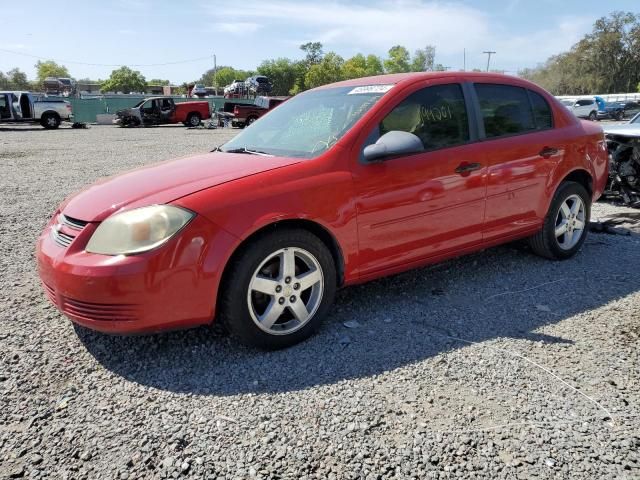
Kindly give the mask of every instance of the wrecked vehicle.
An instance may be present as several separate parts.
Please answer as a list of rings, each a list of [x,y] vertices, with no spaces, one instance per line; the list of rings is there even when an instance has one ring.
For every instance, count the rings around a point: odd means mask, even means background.
[[[637,113],[627,124],[606,126],[604,127],[610,159],[609,180],[604,196],[615,200],[619,200],[630,206],[640,208],[640,113]]]
[[[203,118],[209,118],[211,114],[208,101],[192,101],[177,103],[171,98],[161,97],[155,97],[141,100],[134,107],[117,111],[113,123],[121,126],[126,127],[182,123],[186,126],[197,127]]]
[[[72,106],[68,101],[45,98],[41,98],[29,92],[11,91],[0,91],[0,123],[38,123],[46,129],[57,129],[63,120],[71,122],[73,118]]]

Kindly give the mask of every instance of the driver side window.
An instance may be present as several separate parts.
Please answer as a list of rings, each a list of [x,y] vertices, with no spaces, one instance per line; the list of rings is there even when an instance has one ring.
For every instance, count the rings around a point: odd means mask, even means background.
[[[403,131],[411,133],[419,137],[427,151],[463,144],[470,140],[469,125],[462,89],[459,84],[448,84],[428,87],[413,93],[392,110],[381,122],[379,130],[380,135],[393,131]]]

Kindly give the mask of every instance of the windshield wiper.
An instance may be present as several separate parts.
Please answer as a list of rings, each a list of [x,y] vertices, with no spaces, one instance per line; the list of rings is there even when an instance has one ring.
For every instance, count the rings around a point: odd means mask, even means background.
[[[274,155],[264,152],[263,151],[247,149],[246,147],[239,147],[241,148],[237,148],[228,150],[220,150],[226,153],[240,153],[257,155],[273,157]]]

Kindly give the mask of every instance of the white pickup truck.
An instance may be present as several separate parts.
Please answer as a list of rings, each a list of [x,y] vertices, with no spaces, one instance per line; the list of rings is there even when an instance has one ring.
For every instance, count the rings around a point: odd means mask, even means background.
[[[67,101],[63,100],[53,100],[36,97],[29,92],[11,91],[0,91],[0,124],[5,123],[21,122],[28,123],[39,123],[46,129],[57,129],[62,121],[72,121],[73,117],[71,104]]]

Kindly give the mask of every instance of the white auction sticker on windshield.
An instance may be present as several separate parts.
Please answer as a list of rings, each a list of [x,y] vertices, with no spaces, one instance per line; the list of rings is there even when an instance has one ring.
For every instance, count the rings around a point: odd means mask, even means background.
[[[370,85],[356,87],[347,93],[350,95],[357,94],[383,93],[387,93],[394,85],[392,84],[388,84],[386,85]]]

